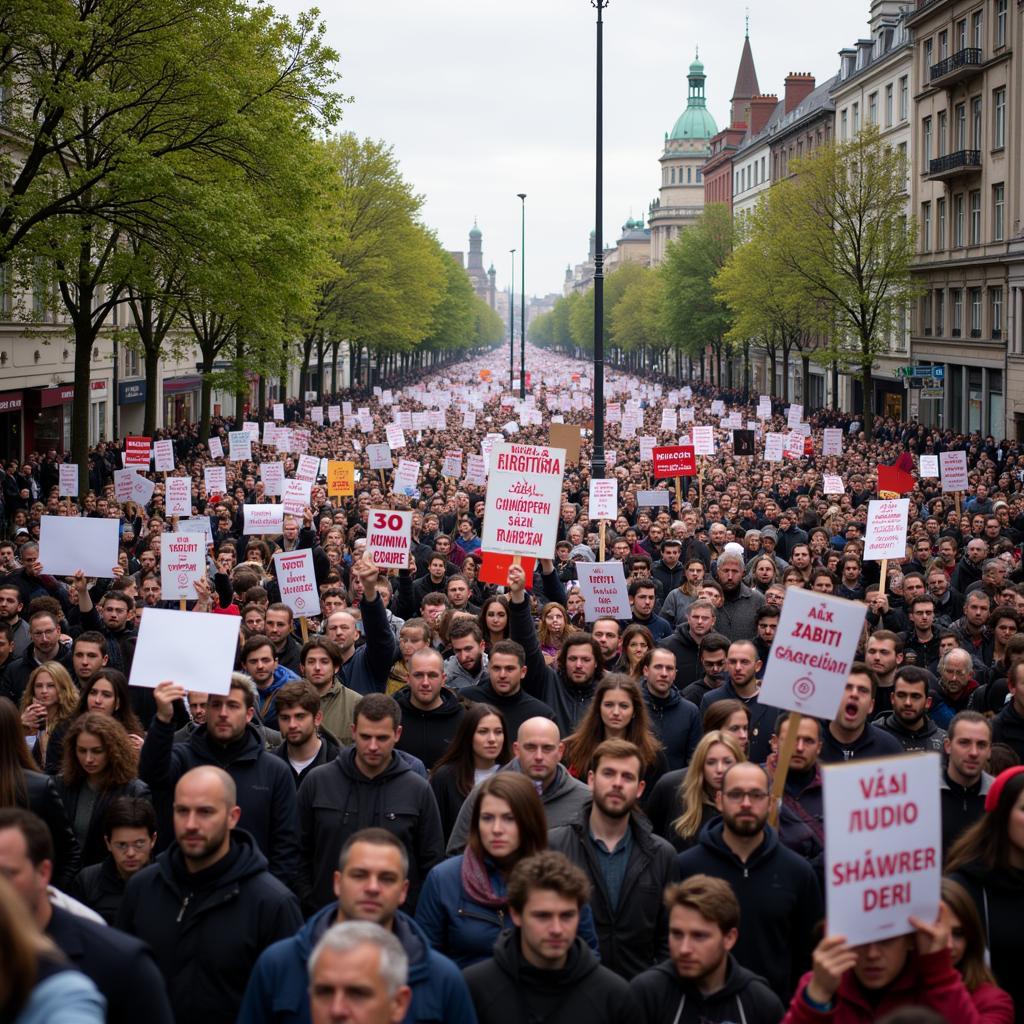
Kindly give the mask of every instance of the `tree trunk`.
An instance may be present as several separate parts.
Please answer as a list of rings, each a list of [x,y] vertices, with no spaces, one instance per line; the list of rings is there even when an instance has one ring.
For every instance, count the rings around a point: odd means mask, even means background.
[[[803,399],[806,411],[810,405],[810,369],[809,371],[810,358],[808,355],[801,353],[801,360],[803,387]]]
[[[261,374],[258,384],[258,400],[257,421],[260,425],[262,431],[263,422],[265,418],[264,413],[267,405],[266,384],[266,376]]]
[[[202,378],[200,402],[200,422],[199,441],[204,444],[208,441],[210,434],[212,384],[210,376],[214,359],[213,353],[208,355],[204,352],[202,356]]]
[[[281,404],[286,402],[287,394],[289,344],[286,340],[282,342],[282,353],[279,382],[278,395],[278,400]]]
[[[861,364],[862,404],[862,422],[866,440],[870,444],[873,434],[873,405],[871,391],[871,379],[872,361],[869,359]]]
[[[833,361],[831,365],[832,387],[832,406],[834,410],[840,409],[839,390],[839,376],[838,361]]]
[[[144,423],[143,432],[145,436],[153,437],[156,429],[158,390],[156,386],[160,360],[160,347],[151,341],[145,344],[144,353],[144,365],[147,384],[147,390],[144,414]]]
[[[323,333],[319,332],[317,338],[316,344],[318,364],[318,386],[317,388],[318,402],[322,404],[324,397],[324,370],[323,359],[326,343]]]
[[[89,439],[89,414],[91,359],[94,338],[91,328],[91,324],[83,325],[75,321],[75,386],[72,413],[72,426],[71,449],[72,459],[79,467],[79,493],[83,498],[88,491],[89,485],[88,461]],[[117,402],[117,395],[113,394],[112,400]]]
[[[766,389],[768,394],[774,397],[775,393],[775,382],[777,378],[777,347],[773,345],[767,349],[769,361],[769,366],[770,380]]]
[[[782,399],[784,403],[789,403],[790,399],[789,382],[790,354],[791,343],[783,339],[782,348],[783,357],[782,378]]]
[[[245,417],[244,409],[248,393],[248,384],[247,377],[241,369],[242,362],[244,355],[244,339],[240,330],[235,339],[236,359],[238,363],[235,371],[241,374],[236,386],[235,397],[235,430],[241,430]]]
[[[338,364],[340,344],[340,340],[333,342],[331,346],[332,358],[332,386],[331,390],[332,396],[336,397],[338,393]]]

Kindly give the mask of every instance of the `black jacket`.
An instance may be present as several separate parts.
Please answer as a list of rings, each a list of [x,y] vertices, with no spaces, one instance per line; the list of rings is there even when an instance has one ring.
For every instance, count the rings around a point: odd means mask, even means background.
[[[665,886],[673,880],[675,852],[669,843],[653,833],[650,821],[639,813],[631,817],[632,845],[616,908],[610,905],[600,865],[590,836],[589,819],[592,805],[587,803],[574,823],[549,831],[549,848],[563,853],[587,874],[593,884],[590,903],[600,944],[602,964],[628,980],[667,956],[667,915],[662,896]]]
[[[517,736],[519,727],[530,718],[539,717],[554,719],[554,712],[547,704],[531,696],[521,688],[515,694],[507,696],[496,694],[488,680],[479,685],[465,688],[459,691],[459,696],[464,700],[489,704],[501,713],[504,719],[505,731],[512,742]]]
[[[119,907],[124,894],[126,883],[118,873],[112,856],[108,854],[102,861],[82,869],[74,880],[69,890],[69,895],[83,903],[97,913],[111,926],[115,923]]]
[[[1024,719],[1017,711],[1012,700],[1005,704],[1000,712],[992,720],[993,742],[1007,744],[1014,750],[1018,757],[1024,761]]]
[[[319,734],[321,741],[320,749],[313,761],[300,772],[296,772],[288,758],[288,747],[287,742],[283,742],[272,752],[274,756],[279,757],[288,768],[294,781],[297,790],[304,779],[316,768],[328,764],[335,759],[342,749],[341,745],[329,731],[321,729]]]
[[[683,620],[675,629],[675,631],[656,645],[660,647],[672,651],[676,659],[676,672],[675,687],[681,689],[704,672],[699,657],[699,642],[690,636],[688,621]]]
[[[905,753],[903,745],[893,734],[867,722],[861,736],[851,744],[847,745],[842,744],[835,738],[827,724],[822,730],[822,748],[819,757],[822,763],[841,763],[847,760],[864,760],[869,758],[901,754]]]
[[[411,692],[408,686],[395,693],[394,698],[401,709],[402,733],[397,745],[402,750],[420,759],[429,771],[450,746],[466,709],[455,692],[443,686],[440,692],[442,704],[433,710],[426,711],[416,707],[411,700]]]
[[[42,819],[49,828],[54,845],[55,859],[52,883],[59,889],[67,888],[81,866],[81,850],[69,821],[54,780],[50,777],[38,772],[24,771],[25,800],[18,803]]]
[[[149,943],[166,983],[177,1024],[201,1021],[205,1024],[234,1024],[249,976],[260,953],[272,943],[291,936],[303,922],[295,896],[267,871],[267,862],[250,834],[237,828],[231,834],[231,850],[220,862],[198,873],[188,873],[177,842],[158,857],[156,862],[137,873],[128,883],[117,919],[118,927]],[[140,1012],[132,1020],[149,1022]]]
[[[984,815],[986,795],[995,779],[984,771],[976,784],[966,788],[950,779],[947,767],[942,774],[940,785],[940,803],[941,811],[943,852],[947,852],[955,840],[971,825]]]
[[[172,1024],[173,1020],[166,987],[151,952],[142,942],[116,929],[103,926],[54,906],[45,932],[62,951],[72,965],[92,980],[107,1001],[107,1024],[136,1024],[141,1021],[151,1024]]]
[[[308,912],[318,910],[334,899],[332,878],[343,843],[355,832],[366,827],[383,827],[401,839],[409,855],[410,892],[405,906],[411,913],[423,879],[432,867],[444,857],[444,841],[437,804],[426,780],[415,773],[396,753],[387,768],[374,778],[366,777],[355,764],[355,747],[345,748],[333,762],[315,770],[305,779],[297,795],[301,836],[300,869],[296,890]]]
[[[138,779],[134,779],[122,786],[115,786],[98,794],[85,836],[81,841],[81,864],[85,867],[99,863],[108,855],[103,834],[104,818],[112,801],[120,797],[151,799],[149,787]],[[68,787],[59,776],[55,781],[69,821],[74,822],[78,803],[84,783],[73,787]]]
[[[915,732],[906,728],[893,711],[875,719],[873,724],[896,738],[906,752],[943,752],[944,748],[945,730],[941,729],[926,715],[921,729]]]
[[[0,683],[0,696],[8,696],[16,705],[20,704],[21,699],[32,671],[42,663],[35,658],[34,647],[29,647],[21,657],[9,660],[5,665]],[[51,659],[64,667],[74,679],[71,644],[61,645],[56,657]]]
[[[639,1024],[727,1024],[744,1020],[748,1024],[778,1024],[785,1012],[783,1004],[763,979],[740,965],[729,953],[725,984],[715,992],[705,995],[693,983],[681,978],[673,962],[666,960],[632,980],[631,993],[637,1004]]]
[[[571,947],[565,969],[545,972],[531,967],[522,956],[518,929],[503,932],[496,943],[493,958],[465,968],[464,973],[480,1024],[625,1024],[634,1020],[628,983],[598,962],[595,955],[578,936]]]
[[[762,844],[744,863],[729,849],[723,838],[724,822],[713,822],[700,833],[698,845],[677,856],[678,877],[684,880],[696,874],[705,874],[722,879],[730,884],[740,904],[741,918],[738,941],[733,951],[738,960],[763,977],[781,1000],[789,1000],[803,972],[810,968],[815,928],[822,918],[824,910],[821,891],[814,872],[805,860],[782,845],[775,830],[766,825]]]
[[[214,742],[208,734],[206,725],[199,726],[185,743],[174,743],[174,725],[154,718],[140,753],[139,776],[152,790],[158,817],[158,848],[165,848],[173,834],[170,811],[175,784],[185,772],[201,765],[214,765],[227,771],[236,783],[241,811],[240,825],[252,836],[267,858],[270,872],[287,885],[293,884],[298,868],[298,826],[295,788],[290,767],[267,751],[260,733],[250,724],[241,738],[226,746]]]
[[[671,687],[667,696],[663,698],[651,693],[645,681],[641,686],[644,701],[646,705],[652,730],[664,745],[668,768],[674,770],[686,767],[703,733],[700,715],[695,705],[683,698],[675,687]]]

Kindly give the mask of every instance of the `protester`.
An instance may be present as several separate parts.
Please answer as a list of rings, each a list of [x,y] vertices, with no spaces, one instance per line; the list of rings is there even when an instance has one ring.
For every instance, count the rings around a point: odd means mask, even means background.
[[[836,715],[824,731],[821,759],[827,763],[904,753],[904,746],[891,732],[885,731],[869,722],[877,689],[877,680],[872,670],[861,662],[855,662],[850,666],[841,702]]]
[[[942,752],[946,732],[937,726],[927,714],[932,704],[928,671],[911,665],[896,669],[891,697],[892,712],[875,717],[873,724],[894,736],[908,753],[927,751]]]
[[[321,697],[314,684],[306,679],[297,679],[285,683],[275,693],[274,698],[279,728],[284,742],[273,752],[290,766],[296,789],[312,770],[334,760],[341,751],[340,742],[323,727],[323,715]]]
[[[693,703],[683,698],[673,684],[676,672],[674,654],[663,648],[652,648],[642,659],[640,669],[642,694],[651,728],[663,745],[668,770],[673,770],[685,767],[692,756],[701,735],[700,715]],[[649,791],[657,780],[647,779]]]
[[[964,710],[951,720],[944,744],[947,760],[940,786],[943,850],[948,851],[953,842],[984,813],[986,798],[994,779],[985,769],[992,747],[992,729],[989,720],[977,712]]]

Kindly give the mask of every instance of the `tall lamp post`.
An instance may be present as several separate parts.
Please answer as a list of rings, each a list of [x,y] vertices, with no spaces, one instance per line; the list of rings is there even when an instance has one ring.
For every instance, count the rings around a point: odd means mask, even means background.
[[[594,425],[591,476],[595,479],[603,479],[605,474],[604,429],[604,400],[603,396],[604,374],[603,329],[603,234],[602,230],[603,208],[602,198],[603,186],[603,37],[603,9],[608,6],[609,0],[590,0],[597,13],[596,58],[596,166],[594,308]]]
[[[510,394],[514,389],[514,354],[515,350],[514,311],[514,295],[515,257],[516,250],[514,248],[510,250],[512,258],[512,273],[509,291],[510,344],[510,371],[509,386]]]
[[[525,300],[525,193],[519,193],[518,196],[521,200],[522,216],[520,258],[521,290],[521,336],[520,357],[521,361],[520,374],[520,398],[525,400],[526,390],[525,347],[526,325]]]

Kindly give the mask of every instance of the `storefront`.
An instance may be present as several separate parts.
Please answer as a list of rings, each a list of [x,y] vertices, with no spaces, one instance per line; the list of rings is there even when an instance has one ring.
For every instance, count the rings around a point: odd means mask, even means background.
[[[163,426],[173,427],[198,421],[200,393],[202,379],[200,375],[193,374],[186,376],[164,379],[163,384]]]
[[[25,433],[25,451],[47,451],[52,449],[62,453],[71,447],[72,413],[75,389],[74,384],[62,384],[54,387],[26,389],[24,393]]]
[[[12,459],[20,461],[24,458],[23,435],[23,416],[24,396],[22,391],[0,392],[0,457],[5,462]]]
[[[119,408],[118,427],[118,436],[122,437],[133,434],[141,434],[143,430],[147,392],[147,380],[143,379],[122,381],[118,382],[118,404]]]

